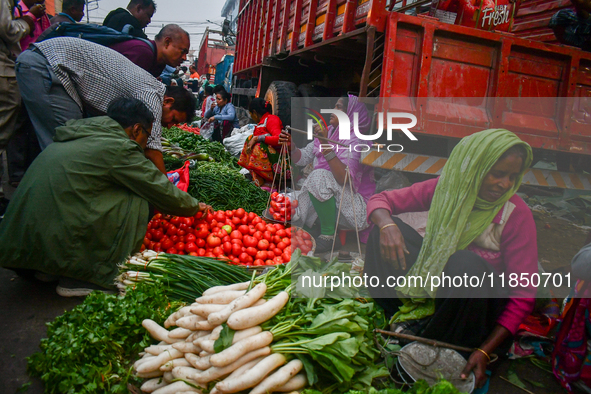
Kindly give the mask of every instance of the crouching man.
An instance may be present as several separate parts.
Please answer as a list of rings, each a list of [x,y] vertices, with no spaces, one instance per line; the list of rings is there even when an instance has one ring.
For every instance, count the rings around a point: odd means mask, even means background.
[[[47,147],[31,165],[15,194],[0,225],[0,247],[1,265],[20,273],[59,277],[60,282],[56,292],[63,296],[85,296],[94,289],[113,289],[118,264],[140,249],[149,219],[149,203],[162,212],[180,216],[190,216],[209,208],[174,186],[143,154],[155,118],[146,105],[137,99],[123,98],[114,100],[108,107],[107,116],[70,121],[65,125],[56,129],[55,142]]]

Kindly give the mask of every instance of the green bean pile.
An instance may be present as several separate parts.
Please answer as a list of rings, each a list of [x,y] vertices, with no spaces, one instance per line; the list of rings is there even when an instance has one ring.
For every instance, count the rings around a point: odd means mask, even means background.
[[[265,209],[269,194],[249,181],[235,169],[228,166],[222,163],[214,162],[199,162],[196,167],[190,171],[190,184],[188,192],[195,198],[200,201],[210,205],[216,210],[230,210],[239,208],[243,208],[248,212],[254,212],[260,215]]]
[[[238,160],[230,153],[226,151],[225,147],[221,143],[214,141],[210,141],[198,135],[184,131],[175,127],[168,129],[163,129],[162,136],[168,140],[173,144],[177,145],[184,150],[196,153],[206,153],[217,162],[225,163],[226,165],[240,169],[237,163]]]

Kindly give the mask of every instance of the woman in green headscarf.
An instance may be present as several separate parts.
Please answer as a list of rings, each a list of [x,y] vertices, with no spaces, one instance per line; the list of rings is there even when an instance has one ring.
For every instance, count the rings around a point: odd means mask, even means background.
[[[517,194],[524,173],[532,161],[532,149],[514,134],[504,129],[490,129],[466,137],[455,147],[439,178],[415,184],[407,188],[383,192],[372,197],[367,205],[368,217],[376,226],[367,244],[365,274],[379,277],[382,284],[389,283],[384,287],[369,288],[370,293],[392,318],[395,331],[408,331],[425,337],[475,348],[463,373],[475,372],[478,388],[486,381],[485,369],[491,353],[499,346],[508,348],[509,339],[533,308],[536,289],[531,286],[508,287],[508,281],[512,274],[530,276],[537,272],[536,228],[531,211]],[[424,237],[393,214],[429,211]],[[503,273],[505,278],[503,289],[499,278]]]

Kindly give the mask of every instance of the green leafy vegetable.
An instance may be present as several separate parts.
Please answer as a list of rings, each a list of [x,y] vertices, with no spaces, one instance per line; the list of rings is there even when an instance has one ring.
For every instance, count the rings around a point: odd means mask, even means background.
[[[40,346],[41,351],[28,358],[28,369],[30,374],[41,378],[44,383],[46,393],[59,393],[63,394],[108,392],[113,393],[128,393],[127,383],[140,384],[139,380],[132,375],[132,362],[145,347],[150,345],[153,341],[149,334],[141,325],[142,320],[151,319],[161,324],[170,313],[182,304],[171,301],[157,288],[140,284],[135,291],[130,291],[123,297],[96,292],[91,293],[82,304],[48,324],[48,338],[42,339]]]
[[[230,328],[226,323],[223,323],[219,338],[214,342],[214,347],[215,353],[219,353],[224,350],[230,347],[232,343],[234,337],[235,331]]]

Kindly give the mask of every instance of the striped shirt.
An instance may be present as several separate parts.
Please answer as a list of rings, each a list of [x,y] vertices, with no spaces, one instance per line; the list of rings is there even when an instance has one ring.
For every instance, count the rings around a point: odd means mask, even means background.
[[[92,112],[105,114],[110,103],[115,99],[122,97],[128,97],[135,98],[141,101],[150,109],[154,116],[154,122],[151,135],[148,140],[147,148],[161,150],[161,124],[163,100],[166,89],[164,85],[146,71],[135,65],[122,55],[111,49],[82,39],[67,37],[59,37],[34,44],[45,57],[67,92],[83,111],[85,107]]]

